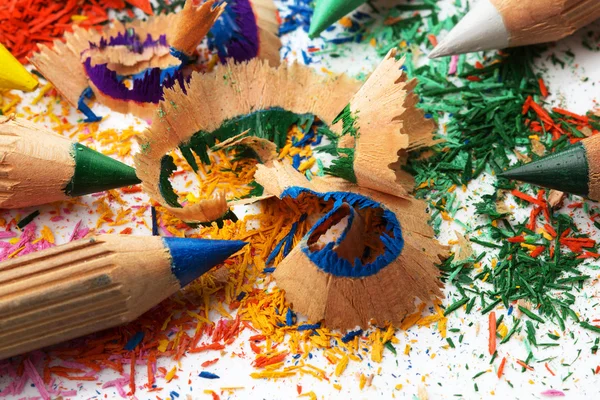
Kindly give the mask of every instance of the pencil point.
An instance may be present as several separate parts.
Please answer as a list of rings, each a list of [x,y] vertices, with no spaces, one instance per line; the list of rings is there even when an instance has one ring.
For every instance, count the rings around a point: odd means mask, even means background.
[[[170,252],[172,260],[172,269],[173,273],[180,283],[182,288],[228,258],[233,254],[244,247],[247,243],[240,241],[218,240],[210,240],[191,238],[186,238],[164,237],[163,240]]]
[[[72,152],[75,163],[75,169],[73,177],[64,190],[66,194],[73,197],[138,184],[141,182],[138,178],[133,168],[114,159],[80,144],[75,142]]]
[[[480,0],[431,52],[428,58],[435,58],[484,50],[497,49],[508,48],[510,35],[503,22],[502,16],[493,4],[488,0]]]
[[[309,37],[313,39],[319,36],[323,31],[343,17],[367,1],[365,0],[317,0],[311,21],[309,31]]]
[[[37,87],[38,82],[12,54],[0,43],[0,65],[3,65],[0,69],[0,89],[15,89],[28,92],[33,90]]]
[[[561,152],[548,156],[534,162],[504,172],[498,175],[503,178],[525,182],[544,187],[582,196],[587,196],[589,191],[588,184],[588,179],[589,169],[585,147],[579,143]]]

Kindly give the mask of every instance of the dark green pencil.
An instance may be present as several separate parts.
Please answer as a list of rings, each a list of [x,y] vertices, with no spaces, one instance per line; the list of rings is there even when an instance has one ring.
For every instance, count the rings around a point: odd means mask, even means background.
[[[536,161],[505,172],[499,175],[501,177],[525,182],[589,198],[593,200],[600,200],[600,135],[595,135],[579,142],[560,152],[548,156]]]
[[[0,152],[2,156],[0,163],[0,208],[20,208],[64,200],[69,198],[140,183],[133,168],[78,143],[73,142],[26,120],[0,116]]]

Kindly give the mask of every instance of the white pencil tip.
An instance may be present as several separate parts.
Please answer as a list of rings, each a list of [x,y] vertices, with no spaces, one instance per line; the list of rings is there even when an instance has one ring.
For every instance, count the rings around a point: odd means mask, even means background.
[[[493,4],[488,0],[480,0],[432,51],[428,58],[435,58],[484,50],[497,49],[508,48],[510,35],[505,26],[501,15]]]
[[[442,41],[429,53],[428,58],[433,59],[446,56],[449,55],[453,55],[451,54],[447,54],[447,47],[445,41]]]

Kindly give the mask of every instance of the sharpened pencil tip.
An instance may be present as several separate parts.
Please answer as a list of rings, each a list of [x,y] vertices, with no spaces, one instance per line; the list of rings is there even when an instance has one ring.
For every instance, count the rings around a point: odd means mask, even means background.
[[[191,238],[186,238],[164,237],[163,240],[170,252],[172,263],[171,267],[174,275],[179,281],[182,288],[228,258],[235,253],[244,247],[248,243],[241,241],[219,240],[211,240]]]
[[[444,54],[444,47],[439,44],[430,52],[429,56],[428,54],[429,59],[434,59],[445,56],[450,55],[448,54]],[[443,43],[444,42],[440,43],[443,44]]]
[[[0,89],[14,89],[29,92],[33,90],[38,86],[38,82],[30,72],[0,43],[0,63],[2,67],[0,70]]]
[[[482,0],[478,2],[432,51],[429,56],[430,59],[479,51],[483,50],[500,49],[508,47],[510,35],[504,24],[502,16],[493,4],[488,0]]]
[[[309,38],[313,39],[319,36],[325,30],[343,17],[351,12],[362,4],[366,2],[366,0],[318,0],[315,5],[315,8],[310,22],[309,33]]]
[[[582,196],[587,196],[589,191],[588,184],[588,178],[589,170],[585,147],[580,142],[560,152],[552,154],[530,163],[503,172],[497,175],[502,178],[520,181],[544,187]]]

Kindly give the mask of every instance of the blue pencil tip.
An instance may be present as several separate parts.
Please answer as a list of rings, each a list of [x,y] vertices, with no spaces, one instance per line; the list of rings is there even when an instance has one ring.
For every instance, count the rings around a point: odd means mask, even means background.
[[[205,273],[218,264],[222,262],[247,244],[242,241],[214,240],[210,240],[190,238],[185,238],[163,237],[163,241],[169,249],[172,260],[171,265],[173,274],[179,281],[182,288]]]

